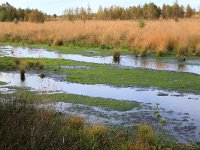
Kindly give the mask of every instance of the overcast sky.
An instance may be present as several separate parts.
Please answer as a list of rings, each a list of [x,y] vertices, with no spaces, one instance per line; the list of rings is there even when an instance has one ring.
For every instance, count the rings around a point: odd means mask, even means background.
[[[49,14],[54,14],[54,13],[59,15],[62,14],[65,9],[73,7],[73,8],[78,7],[85,7],[89,4],[94,12],[95,11],[96,11],[100,5],[104,7],[107,7],[113,5],[122,6],[126,7],[136,5],[142,5],[145,3],[153,2],[161,7],[163,3],[172,5],[173,4],[175,0],[97,0],[93,1],[89,0],[0,0],[0,4],[7,2],[9,3],[15,7],[20,8],[36,8],[45,12]],[[179,4],[181,4],[185,6],[189,3],[192,7],[196,9],[200,9],[200,0],[178,0]]]

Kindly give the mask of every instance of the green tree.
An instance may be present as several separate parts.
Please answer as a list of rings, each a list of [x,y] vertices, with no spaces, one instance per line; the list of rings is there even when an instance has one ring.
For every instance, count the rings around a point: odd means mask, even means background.
[[[68,8],[70,9],[66,9],[64,12],[64,13],[67,18],[67,20],[72,21],[74,21],[75,16],[74,13],[73,8]]]
[[[190,5],[188,4],[186,8],[186,16],[187,18],[191,18],[193,14],[193,11]]]
[[[80,9],[80,19],[84,21],[84,24],[87,19],[87,12],[82,6]]]
[[[56,20],[57,16],[56,14],[53,14],[54,20]]]
[[[4,11],[0,11],[0,21],[5,21],[6,19],[6,12]]]
[[[96,16],[97,19],[101,20],[105,19],[104,16],[104,11],[102,6],[99,6]]]
[[[159,18],[160,14],[160,11],[158,7],[153,3],[148,3],[150,4],[145,4],[143,7],[143,14],[145,19],[155,19]]]
[[[92,18],[92,10],[89,4],[88,3],[87,10],[87,20],[93,19]]]
[[[179,13],[179,8],[178,1],[176,0],[173,6],[173,10],[172,15],[173,13],[173,19],[174,17],[175,21],[178,21]]]
[[[24,21],[29,21],[40,22],[44,22],[45,18],[45,14],[44,14],[40,11],[36,10],[24,9],[20,9],[22,8],[17,9],[9,4],[10,3],[7,3],[0,5],[0,21],[11,21],[15,20]]]
[[[39,23],[43,23],[45,19],[45,18],[44,14],[36,9],[35,10],[31,10],[30,14],[28,16],[28,21],[33,22]]]

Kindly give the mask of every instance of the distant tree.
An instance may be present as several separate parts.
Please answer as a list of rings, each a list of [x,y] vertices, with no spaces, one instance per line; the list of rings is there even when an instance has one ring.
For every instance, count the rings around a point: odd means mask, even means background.
[[[89,4],[88,3],[87,10],[87,20],[93,19],[92,18],[92,10]]]
[[[185,13],[184,8],[184,6],[180,6],[179,9],[179,17],[182,18],[183,18]]]
[[[0,14],[0,21],[6,21],[6,12],[5,11],[1,11]]]
[[[25,12],[26,13],[24,9],[19,8],[17,12],[18,20],[20,21],[24,21],[25,16]]]
[[[160,15],[160,11],[157,6],[153,3],[148,3],[150,4],[145,4],[143,7],[143,14],[145,19],[155,19],[159,18]]]
[[[6,4],[2,4],[0,7],[0,20],[3,21],[13,21],[13,19],[17,17],[17,12],[16,8],[15,8],[8,3],[4,3]]]
[[[105,19],[104,16],[104,11],[102,6],[99,6],[96,16],[97,16],[97,19],[101,20]]]
[[[36,10],[24,9],[20,9],[22,8],[17,9],[9,4],[10,3],[6,3],[1,5],[0,6],[0,21],[12,21],[16,20],[23,21],[29,21],[40,22],[44,22],[45,18],[45,15],[40,11]]]
[[[130,11],[127,9],[125,10],[123,10],[121,15],[121,19],[126,20],[130,20],[131,19],[130,15]]]
[[[131,19],[137,19],[143,16],[142,15],[143,12],[140,6],[135,7],[137,6],[132,6],[134,7],[130,7],[130,15]]]
[[[68,8],[70,9],[66,9],[64,13],[68,20],[70,21],[74,21],[75,16],[74,13],[73,8]]]
[[[193,11],[190,5],[188,4],[186,8],[186,16],[187,18],[191,18],[193,14]]]
[[[178,21],[179,13],[179,9],[178,0],[177,0],[174,2],[173,9],[173,18],[176,20],[174,21]]]
[[[77,9],[76,7],[74,11],[75,19],[80,19],[80,15],[79,12],[80,10],[77,6]]]
[[[56,14],[53,14],[54,19],[56,20],[57,16]]]
[[[161,15],[163,19],[167,19],[172,18],[172,14],[173,10],[172,6],[166,5],[165,4],[162,6]]]
[[[87,19],[87,12],[82,6],[80,9],[80,16],[81,20],[85,21],[84,22],[84,24]]]
[[[28,16],[28,21],[33,22],[39,23],[43,23],[45,19],[45,18],[44,14],[36,9],[35,10],[31,10],[30,14]]]

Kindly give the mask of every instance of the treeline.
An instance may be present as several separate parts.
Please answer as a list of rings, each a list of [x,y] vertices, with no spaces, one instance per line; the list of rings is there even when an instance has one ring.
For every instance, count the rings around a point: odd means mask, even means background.
[[[74,9],[73,8],[67,9],[64,12],[64,16],[69,20],[89,20],[93,19],[100,20],[118,20],[118,19],[122,20],[141,19],[141,18],[146,19],[158,19],[161,17],[164,19],[169,19],[173,18],[174,19],[187,17],[188,18],[192,17],[193,14],[198,13],[193,9],[190,7],[189,3],[185,9],[184,6],[177,4],[179,3],[175,3],[172,6],[163,4],[162,8],[158,6],[153,3],[147,3],[142,6],[134,6],[127,8],[125,8],[117,6],[112,6],[108,8],[103,8],[101,5],[98,10],[98,11],[94,13],[90,7],[84,8],[83,7]]]
[[[0,21],[24,21],[37,22],[41,22],[41,23],[45,21],[45,17],[46,15],[42,12],[36,9],[17,9],[9,4],[10,3],[6,3],[1,5],[0,6]]]
[[[125,8],[117,6],[113,6],[106,8],[104,8],[100,6],[97,12],[93,12],[90,6],[86,8],[80,7],[82,8],[78,8],[72,9],[74,8],[66,9],[64,12],[64,17],[71,21],[76,20],[122,20],[145,19],[158,19],[162,17],[164,19],[168,19],[175,18],[173,19],[184,18],[184,17],[188,18],[192,17],[192,15],[197,13],[194,9],[193,10],[189,4],[186,8],[185,8],[177,3],[175,3],[172,6],[163,4],[162,8],[158,6],[153,3],[147,3],[142,6],[132,6],[128,8]],[[0,21],[21,21],[40,22],[44,22],[45,20],[49,20],[56,19],[58,15],[54,14],[53,16],[47,15],[40,11],[36,9],[17,9],[9,4],[10,3],[7,3],[0,5]]]

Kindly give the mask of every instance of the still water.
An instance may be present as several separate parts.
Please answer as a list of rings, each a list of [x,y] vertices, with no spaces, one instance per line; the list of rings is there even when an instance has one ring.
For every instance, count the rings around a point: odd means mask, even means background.
[[[86,62],[102,64],[113,64],[123,66],[139,68],[144,68],[158,70],[164,70],[182,72],[186,72],[191,73],[200,74],[200,60],[187,60],[184,62],[179,62],[178,60],[174,59],[161,59],[137,58],[131,55],[123,56],[120,57],[120,60],[116,61],[114,60],[112,56],[103,57],[99,56],[93,57],[79,55],[69,54],[63,54],[53,51],[48,51],[44,49],[29,48],[19,47],[3,46],[5,47],[0,47],[0,57],[4,57],[5,56],[9,57],[30,58],[52,58],[72,60]]]

